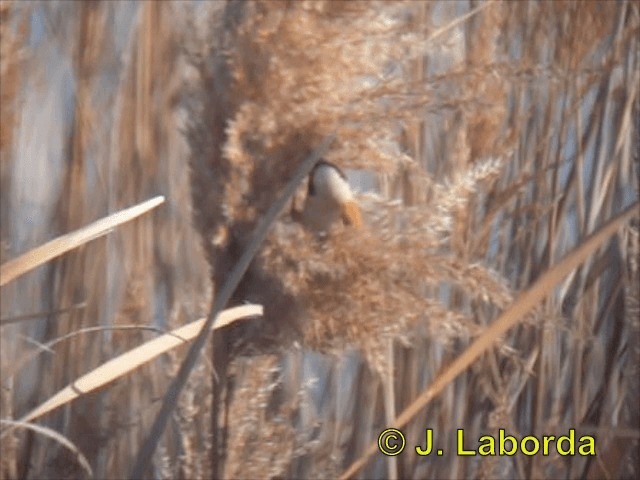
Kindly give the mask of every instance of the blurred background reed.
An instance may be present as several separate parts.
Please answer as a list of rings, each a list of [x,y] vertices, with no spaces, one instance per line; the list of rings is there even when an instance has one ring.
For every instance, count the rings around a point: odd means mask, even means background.
[[[186,2],[26,2],[3,0],[1,4],[0,262],[115,211],[161,194],[167,202],[152,213],[6,284],[1,290],[1,419],[17,419],[87,371],[155,336],[151,332],[110,327],[147,326],[168,330],[202,317],[248,242],[253,229],[303,159],[330,133],[338,135],[326,158],[343,167],[358,190],[367,226],[361,231],[343,230],[320,242],[283,213],[231,301],[263,303],[266,316],[221,331],[190,377],[149,471],[154,478],[333,478],[339,476],[472,340],[542,274],[601,225],[638,199],[639,7],[633,1],[481,2],[475,1],[391,2],[272,1]],[[543,301],[427,406],[403,431],[418,443],[428,426],[450,451],[459,427],[471,438],[503,428],[516,436],[566,433],[570,427],[597,438],[597,456],[428,457],[405,454],[392,461],[377,454],[355,475],[364,478],[636,478],[639,473],[640,412],[639,227],[637,214]],[[185,351],[183,347],[37,421],[68,437],[89,461],[95,478],[125,478]],[[1,439],[1,478],[77,478],[87,475],[65,447],[31,431],[17,429]],[[48,349],[42,346],[71,332],[76,334]]]

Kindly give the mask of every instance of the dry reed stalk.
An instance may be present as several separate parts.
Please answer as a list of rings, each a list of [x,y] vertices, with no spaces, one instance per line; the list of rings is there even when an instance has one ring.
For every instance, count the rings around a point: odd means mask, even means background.
[[[20,90],[12,101],[23,106],[24,118],[46,118],[65,127],[58,132],[54,128],[48,136],[54,142],[61,136],[60,148],[54,150],[48,171],[68,177],[67,187],[48,199],[49,205],[60,206],[46,233],[72,230],[92,219],[162,190],[175,210],[157,215],[158,236],[149,236],[149,227],[141,236],[139,226],[122,229],[113,237],[86,247],[88,262],[58,261],[35,273],[2,288],[3,317],[23,313],[17,299],[31,300],[32,305],[53,311],[70,299],[87,303],[86,312],[75,312],[44,332],[40,327],[21,326],[38,339],[59,336],[93,323],[149,323],[149,306],[156,304],[158,289],[164,289],[167,321],[179,323],[203,313],[202,304],[206,296],[206,270],[196,258],[185,258],[181,250],[192,251],[198,245],[195,233],[189,226],[188,184],[178,168],[186,150],[169,112],[173,107],[167,98],[175,94],[178,75],[170,68],[171,51],[167,49],[171,36],[161,34],[152,47],[163,60],[147,84],[145,99],[132,88],[130,70],[135,69],[136,57],[126,50],[136,44],[136,23],[127,21],[136,17],[136,7],[105,3],[79,8],[71,4],[31,4],[28,9],[10,3],[9,16],[31,11],[35,22],[52,27],[34,35],[23,47],[28,53],[24,67],[35,84]],[[20,388],[30,384],[31,369],[21,372],[22,380],[10,395],[21,411],[51,394],[53,388],[72,378],[77,367],[99,364],[115,348],[130,348],[135,339],[106,335],[68,343],[54,361],[41,365],[37,387]],[[132,449],[124,439],[135,439],[137,427],[122,428],[108,410],[82,399],[64,425],[69,438],[76,440],[84,427],[88,439],[100,429],[120,437],[113,454],[105,455],[104,443],[90,442],[96,449],[86,453],[98,477],[113,477],[126,470]],[[18,191],[16,168],[25,163],[25,153],[16,146],[11,152],[3,148],[2,235],[3,262],[14,251],[26,249],[9,235],[12,222],[7,214],[7,192]],[[130,384],[127,390],[116,384],[110,404],[132,414],[153,394],[151,388]],[[145,151],[144,159],[137,154],[134,140],[130,142],[134,114],[129,115],[129,109],[136,94],[139,107],[148,113],[138,118],[154,125],[137,125],[140,137],[156,131],[159,135],[151,140],[157,150]],[[29,115],[34,92],[42,91],[68,100],[71,91],[71,112],[53,110],[46,96],[35,115]],[[29,441],[19,443],[23,458],[29,458],[38,472],[47,464],[39,441]],[[56,75],[67,67],[75,54],[74,71],[69,71],[69,92],[56,91]],[[167,17],[177,18],[166,10],[151,19],[155,32],[167,32]],[[3,336],[3,368],[10,357],[7,340],[17,333],[12,326]],[[158,385],[165,381],[156,371],[146,370],[145,377]],[[154,275],[149,253],[165,263]],[[23,205],[13,203],[11,217],[25,216]],[[29,476],[29,463],[21,462],[18,476]],[[22,126],[21,146],[29,142],[28,127]],[[55,163],[56,151],[64,151],[68,162]],[[54,66],[49,68],[44,58],[49,47]],[[2,100],[3,135],[8,103]],[[43,275],[48,275],[46,286],[36,287]],[[94,407],[104,415],[84,415]],[[47,448],[48,459],[55,458],[56,450]],[[96,397],[101,402],[110,397],[103,392]],[[33,136],[44,145],[40,131]],[[3,73],[2,94],[7,84]],[[156,285],[147,290],[149,279]],[[58,414],[52,421],[59,422],[62,417]],[[47,67],[50,76],[41,75]],[[58,468],[51,462],[50,472]],[[83,255],[76,251],[68,257]],[[164,88],[172,81],[173,88]],[[72,207],[62,205],[66,200]]]
[[[330,135],[319,145],[317,149],[302,162],[280,196],[271,206],[268,211],[258,224],[245,251],[244,251],[220,290],[216,295],[208,316],[183,362],[175,379],[171,384],[164,398],[161,410],[157,416],[149,436],[140,450],[131,476],[136,479],[144,474],[158,441],[175,406],[179,395],[204,346],[210,330],[222,310],[227,304],[245,275],[249,266],[265,239],[275,220],[301,183],[309,174],[314,166],[335,139],[335,135]]]
[[[2,319],[86,302],[87,307],[47,322],[19,322],[2,328],[2,378],[26,339],[37,345],[86,329],[105,327],[102,337],[77,335],[49,362],[16,371],[16,380],[0,391],[3,415],[22,414],[88,368],[143,343],[142,334],[119,333],[110,326],[158,324],[163,330],[181,325],[206,312],[210,278],[216,294],[248,243],[248,236],[300,161],[326,132],[338,132],[328,159],[347,169],[364,169],[377,177],[378,195],[360,194],[368,229],[363,232],[338,231],[321,242],[283,214],[231,301],[265,304],[265,321],[248,321],[215,334],[214,356],[194,370],[154,459],[155,476],[187,478],[240,475],[248,457],[242,442],[268,445],[260,459],[261,471],[284,477],[334,477],[366,449],[365,442],[383,429],[385,408],[406,409],[516,297],[597,227],[636,199],[638,91],[638,6],[633,2],[484,2],[470,8],[458,2],[253,2],[188,3],[2,4],[2,221],[0,253],[3,262],[36,238],[51,237],[161,191],[168,204],[149,221],[130,225],[1,288]],[[398,456],[398,477],[637,477],[637,439],[624,432],[638,424],[637,354],[637,274],[631,258],[638,249],[636,221],[557,286],[550,295],[423,409],[423,420],[408,422],[405,433],[418,437],[428,421],[445,446],[456,442],[451,424],[480,435],[504,424],[517,433],[555,432],[570,426],[602,436],[600,461],[558,455],[468,460],[448,455],[428,461]],[[170,351],[161,370],[150,366],[46,419],[71,441],[91,444],[85,455],[98,478],[126,475],[154,413],[153,403],[178,369],[179,357]],[[2,476],[15,477],[65,476],[65,455],[29,434],[3,441]],[[39,196],[18,195],[38,172],[23,168],[32,158],[52,176]],[[28,136],[32,123],[47,133],[48,163]],[[41,223],[30,227],[22,221],[37,197]],[[361,475],[378,477],[387,467],[378,456]],[[246,423],[229,413],[240,412],[264,435],[247,435]],[[72,97],[68,114],[47,99]],[[216,356],[228,344],[226,375]],[[286,455],[272,455],[286,434]],[[395,378],[380,388],[392,364]],[[216,384],[213,364],[227,384]],[[607,454],[622,447],[620,462]],[[6,25],[17,43],[5,42]],[[70,160],[57,165],[55,151]],[[29,32],[41,20],[47,29]],[[211,445],[218,431],[223,442]]]
[[[38,247],[27,252],[16,258],[3,263],[0,267],[0,286],[4,285],[27,272],[36,268],[65,253],[75,249],[93,240],[109,233],[115,228],[132,220],[164,203],[164,197],[158,196],[127,209],[119,211],[92,223],[78,230],[60,236]]]
[[[522,258],[520,265],[516,264],[511,270],[520,274],[511,281],[524,288],[542,269],[541,265],[549,265],[557,254],[549,255],[558,246],[551,240],[542,263],[536,258],[537,252],[533,240],[537,238],[548,239],[547,228],[552,237],[566,235],[564,231],[553,226],[567,216],[565,208],[568,203],[559,198],[562,181],[558,170],[563,163],[557,158],[561,151],[557,135],[547,127],[559,113],[561,126],[566,123],[565,119],[575,114],[580,103],[577,97],[573,102],[555,103],[547,100],[547,92],[529,89],[532,78],[540,75],[563,80],[571,78],[571,74],[554,65],[548,69],[531,66],[539,62],[538,50],[549,47],[535,29],[544,23],[546,9],[528,5],[520,10],[530,10],[525,14],[514,9],[489,8],[481,13],[490,12],[489,16],[478,23],[480,41],[472,44],[477,46],[477,52],[471,54],[470,67],[458,74],[461,92],[472,84],[488,85],[486,89],[481,88],[475,97],[458,97],[454,108],[458,108],[466,114],[468,121],[456,120],[448,144],[459,149],[451,151],[443,150],[440,157],[453,159],[447,165],[456,165],[466,173],[470,158],[482,152],[501,152],[510,162],[503,160],[505,168],[500,174],[506,179],[493,185],[489,182],[481,188],[471,182],[471,188],[462,193],[463,200],[446,206],[439,215],[434,215],[442,238],[435,235],[426,240],[426,245],[436,248],[446,247],[448,238],[454,240],[453,250],[462,255],[463,261],[443,260],[440,255],[433,254],[420,263],[413,257],[409,263],[400,251],[419,251],[427,235],[421,236],[419,219],[413,229],[404,205],[400,205],[392,215],[377,215],[372,231],[384,233],[384,242],[347,232],[340,233],[326,243],[314,244],[314,240],[285,220],[270,240],[261,258],[260,268],[270,272],[278,271],[278,288],[271,292],[267,283],[248,282],[244,294],[248,299],[260,294],[260,300],[270,305],[269,295],[277,298],[285,293],[288,306],[293,301],[300,302],[310,318],[302,328],[306,332],[305,345],[338,352],[349,345],[355,344],[364,350],[369,349],[368,360],[378,371],[386,371],[383,365],[388,354],[384,353],[383,343],[371,342],[367,339],[388,335],[397,338],[402,338],[399,332],[410,331],[422,322],[406,312],[406,305],[413,305],[416,310],[433,308],[433,302],[424,302],[423,294],[444,278],[450,282],[457,282],[464,288],[453,296],[452,304],[464,311],[474,311],[475,315],[488,321],[487,305],[481,305],[478,311],[478,299],[502,308],[507,304],[511,295],[498,276],[480,267],[481,276],[474,279],[462,272],[472,272],[476,264],[470,262],[475,255],[479,259],[495,240],[488,238],[496,233],[492,222],[496,219],[502,233],[498,255],[498,264],[503,271],[507,269],[507,259]],[[417,91],[414,96],[403,98],[410,91],[403,82],[384,81],[369,90],[353,89],[363,100],[356,102],[335,102],[350,105],[358,105],[360,111],[336,112],[329,116],[331,104],[345,92],[337,88],[322,96],[326,103],[320,106],[315,100],[323,90],[323,51],[315,44],[305,44],[307,37],[296,37],[299,33],[290,24],[290,16],[294,14],[302,18],[306,28],[315,30],[318,39],[332,31],[333,25],[327,26],[322,16],[327,13],[326,4],[321,2],[284,10],[257,1],[236,17],[239,26],[235,38],[231,27],[227,32],[240,47],[236,50],[244,55],[232,59],[232,76],[225,88],[243,94],[241,101],[232,101],[230,108],[232,118],[223,157],[213,157],[214,168],[229,180],[226,185],[242,185],[243,193],[236,191],[223,194],[229,208],[220,221],[210,220],[212,224],[231,224],[238,219],[247,219],[255,215],[253,208],[259,212],[263,203],[258,193],[265,195],[270,187],[267,178],[277,184],[278,172],[261,171],[259,183],[248,172],[252,171],[251,159],[261,162],[265,155],[285,159],[292,154],[286,148],[287,139],[282,140],[282,132],[289,132],[293,124],[297,130],[305,130],[308,121],[301,114],[310,105],[316,117],[321,119],[314,130],[325,128],[322,122],[330,121],[341,124],[338,128],[339,135],[353,140],[351,146],[339,146],[334,153],[336,159],[340,159],[348,166],[370,168],[382,173],[405,168],[399,160],[408,161],[406,156],[396,155],[396,164],[381,148],[377,151],[358,149],[358,140],[366,136],[376,138],[385,127],[381,114],[375,110],[387,99],[394,99],[385,115],[399,121],[419,121],[416,105],[430,112],[452,107],[444,102],[438,103],[429,98],[430,90],[420,90],[421,85],[411,84]],[[522,66],[513,66],[506,62],[496,62],[496,57],[502,53],[495,46],[502,39],[494,32],[502,26],[517,31],[514,26],[518,21],[523,28],[519,34],[531,36],[533,41],[523,40],[525,51]],[[404,198],[436,199],[440,206],[444,203],[442,192],[453,190],[450,200],[458,200],[457,194],[466,190],[456,190],[447,185],[439,191],[438,182],[419,183],[405,182],[405,190],[411,188],[412,192],[401,192]],[[240,225],[239,229],[223,227],[205,234],[205,241],[212,239],[214,253],[210,257],[220,256],[221,252],[233,253],[233,242],[244,236]],[[434,323],[449,326],[461,323],[466,327],[457,331],[449,337],[455,339],[476,335],[479,329],[473,328],[473,323],[483,320],[454,320],[445,316],[447,306],[441,306],[437,312],[430,313]],[[309,61],[321,68],[313,70],[318,78],[307,80],[305,71],[296,71],[294,67],[302,63],[299,57],[305,55],[294,48],[299,48],[303,52],[315,52],[315,57]],[[499,373],[497,366],[494,370],[497,382],[511,385],[524,395],[530,395],[531,390],[515,375],[511,377]],[[543,114],[535,118],[531,135],[525,136],[528,126],[526,115],[532,115],[522,107],[527,102],[544,104]],[[514,88],[524,101],[514,103],[523,113],[509,111],[500,103],[503,96],[508,94],[507,85]],[[519,366],[513,372],[519,372],[529,364],[519,360],[517,356],[520,352],[509,348],[506,342],[499,348],[502,354],[511,356],[510,361]],[[483,217],[483,208],[475,210],[469,208],[473,201],[485,198],[493,202],[492,218]],[[484,226],[483,240],[468,246],[474,240],[470,234],[478,223]],[[498,200],[502,189],[512,190],[513,206],[505,205]],[[496,141],[504,130],[507,114],[515,120],[505,140]],[[534,178],[514,189],[509,183],[515,176]],[[326,42],[334,64],[342,64],[342,57],[331,49],[334,43]],[[387,30],[371,34],[380,44],[389,38]],[[548,175],[539,171],[536,162],[538,155],[542,158],[543,168],[551,173],[551,181],[547,184]],[[517,141],[523,146],[522,153],[514,158],[507,154],[512,151]],[[377,126],[377,132],[357,122],[365,117]],[[433,162],[438,172],[448,172],[445,161]],[[296,96],[292,105],[291,98],[282,93],[295,85]],[[522,354],[532,358],[538,358],[528,343]],[[337,9],[332,20],[340,21],[340,15],[348,16],[351,12]],[[398,250],[389,249],[389,241],[394,239],[394,235],[398,235]],[[516,470],[522,475],[528,467],[517,459]],[[353,45],[361,45],[360,32],[353,32]],[[611,29],[610,17],[600,23],[602,30]],[[561,88],[549,90],[550,98],[560,96]],[[246,38],[246,31],[261,32],[256,38]],[[385,211],[389,207],[378,204],[372,210],[376,212]],[[500,88],[493,88],[492,76],[498,76]],[[252,207],[245,210],[240,201],[248,199]],[[442,78],[454,82],[456,77],[449,72]],[[394,315],[394,320],[385,322],[385,318],[399,311],[404,315]],[[510,248],[508,243],[510,228],[515,240]],[[532,10],[533,14],[530,29],[525,24]],[[347,69],[357,64],[353,63],[337,74],[353,73]],[[415,189],[416,184],[424,189],[426,183],[428,187],[427,193]],[[224,264],[218,263],[214,270],[225,271]],[[275,307],[272,316],[277,318],[281,310]],[[473,28],[462,32],[472,38]],[[417,285],[412,285],[412,278],[421,278]],[[280,279],[284,279],[284,293],[280,286]],[[370,335],[366,335],[362,325],[366,325]],[[435,335],[441,343],[446,337]],[[344,47],[345,41],[340,39],[337,43]],[[264,91],[270,92],[269,98],[264,98]],[[470,259],[465,257],[466,252],[472,252]],[[523,219],[525,223],[521,226],[515,225]],[[401,113],[393,107],[406,109]],[[473,301],[466,300],[468,295],[473,296]],[[551,318],[556,318],[555,313],[547,314]],[[311,85],[316,90],[304,90]],[[454,219],[456,229],[451,234]],[[361,6],[355,3],[354,12]],[[563,125],[561,132],[569,132]],[[547,201],[550,194],[557,196]],[[549,386],[541,385],[543,392]],[[565,47],[561,41],[557,48]],[[531,142],[529,138],[535,138],[537,143]],[[470,409],[467,414],[472,415],[474,410]],[[504,360],[494,359],[495,364]],[[447,167],[452,171],[456,172],[454,167]],[[436,271],[433,264],[440,265]],[[359,130],[352,127],[355,122]],[[252,18],[253,12],[260,13]],[[487,104],[494,109],[486,109]],[[484,188],[489,192],[484,196]],[[424,163],[430,169],[429,162]],[[311,12],[318,17],[313,18]],[[307,97],[311,97],[306,105]]]
[[[73,400],[120,378],[164,353],[188,342],[197,336],[203,328],[206,319],[203,318],[183,326],[145,343],[105,363],[76,379],[68,386],[54,395],[45,402],[21,418],[21,422],[30,422]],[[262,306],[245,305],[220,312],[212,328],[214,330],[223,327],[243,318],[262,315]],[[3,436],[7,433],[3,432]]]
[[[416,400],[397,417],[393,423],[400,428],[405,425],[415,416],[458,375],[471,365],[483,352],[491,347],[502,335],[520,321],[524,315],[550,293],[557,283],[586,260],[613,235],[632,218],[638,214],[639,203],[635,203],[610,221],[583,241],[579,246],[546,272],[526,291],[501,315],[453,362],[443,370],[441,374],[436,377],[427,390],[420,394]],[[351,466],[347,471],[342,474],[341,478],[350,478],[362,467],[364,463],[378,448],[377,441],[366,450],[365,455]]]
[[[1,419],[0,424],[8,425],[11,429],[16,428],[22,428],[31,430],[41,435],[52,439],[70,451],[75,457],[79,465],[90,478],[93,477],[93,471],[87,460],[78,447],[71,442],[65,437],[54,430],[38,425],[30,423],[26,421],[17,421]]]

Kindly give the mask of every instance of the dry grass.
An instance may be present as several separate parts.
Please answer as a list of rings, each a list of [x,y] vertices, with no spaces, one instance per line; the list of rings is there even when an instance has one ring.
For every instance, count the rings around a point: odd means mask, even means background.
[[[172,331],[205,315],[252,239],[252,233],[299,166],[329,133],[337,136],[326,158],[352,173],[374,175],[376,189],[357,194],[366,220],[364,229],[338,228],[322,239],[304,230],[285,212],[279,217],[229,302],[263,304],[265,317],[219,328],[189,377],[158,446],[148,476],[166,478],[385,478],[634,478],[639,475],[640,307],[638,188],[639,48],[640,13],[636,2],[421,2],[327,1],[22,3],[1,1],[0,260],[2,264],[0,415],[7,426],[115,356],[123,359],[146,343],[145,330]],[[2,430],[1,478],[81,478],[122,478],[128,475],[186,349],[181,348],[39,419],[46,432],[59,432],[55,443],[34,430]],[[452,455],[457,427],[474,439],[503,427],[513,435],[576,432],[596,436],[598,457],[460,457]],[[5,281],[6,266],[30,249],[160,193],[167,201],[158,210],[20,276]],[[400,425],[410,441],[406,452],[391,462],[369,447],[383,428]],[[422,459],[408,451],[432,428],[446,455]],[[608,223],[632,205],[624,220]]]

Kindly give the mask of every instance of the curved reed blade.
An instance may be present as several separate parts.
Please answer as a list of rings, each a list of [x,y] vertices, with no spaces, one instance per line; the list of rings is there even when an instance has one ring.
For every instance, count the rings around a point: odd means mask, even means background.
[[[128,222],[160,205],[165,201],[164,196],[157,196],[151,199],[98,220],[86,226],[74,231],[60,236],[13,259],[6,262],[0,266],[0,286],[4,286],[11,281],[29,271],[63,254],[109,233],[116,227]]]
[[[0,419],[0,424],[9,426],[11,430],[17,427],[28,429],[54,440],[66,448],[75,455],[78,462],[87,473],[89,478],[93,477],[93,472],[87,459],[77,447],[77,446],[66,437],[54,430],[50,428],[35,424],[30,423],[23,421],[17,421],[4,419]]]
[[[24,422],[30,422],[62,406],[83,395],[99,388],[125,375],[162,354],[191,340],[201,331],[206,319],[202,318],[158,337],[108,361],[77,379],[20,419]],[[217,317],[213,329],[222,327],[239,320],[262,315],[264,308],[260,305],[245,305],[224,310]],[[8,432],[4,430],[2,437]]]

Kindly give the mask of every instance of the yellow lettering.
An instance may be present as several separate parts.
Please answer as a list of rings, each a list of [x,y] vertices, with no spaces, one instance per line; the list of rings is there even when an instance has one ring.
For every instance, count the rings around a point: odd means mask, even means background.
[[[591,436],[580,436],[580,442],[586,441],[588,443],[579,445],[579,454],[583,456],[596,456],[595,445],[595,438]]]
[[[534,436],[525,436],[521,441],[520,447],[522,451],[525,455],[530,455],[528,456],[535,455],[539,450],[539,440]],[[530,450],[526,448],[527,446],[527,442],[533,442],[533,449]]]
[[[432,450],[433,438],[433,433],[432,429],[426,429],[425,443],[425,447],[424,449],[419,445],[415,447],[416,453],[421,456],[425,456],[430,454]]]
[[[479,442],[487,442],[479,444],[478,453],[481,455],[486,456],[491,455],[495,455],[495,438],[488,435],[483,435],[479,440]]]
[[[499,429],[499,437],[500,451],[500,455],[506,455],[511,456],[515,454],[517,450],[517,443],[515,437],[509,435],[505,436],[505,429]],[[505,447],[505,441],[511,441],[511,449],[507,451]]]
[[[555,436],[544,436],[543,439],[544,444],[543,447],[543,455],[549,455],[549,444],[550,442],[555,440]]]
[[[464,447],[464,430],[462,429],[458,429],[457,432],[457,454],[461,456],[472,456],[476,455],[476,451],[474,450],[465,450]]]
[[[557,450],[559,454],[564,456],[569,455],[575,455],[575,429],[569,429],[569,436],[562,436],[558,437],[557,444]],[[569,447],[567,451],[563,446],[565,442],[569,442]]]

